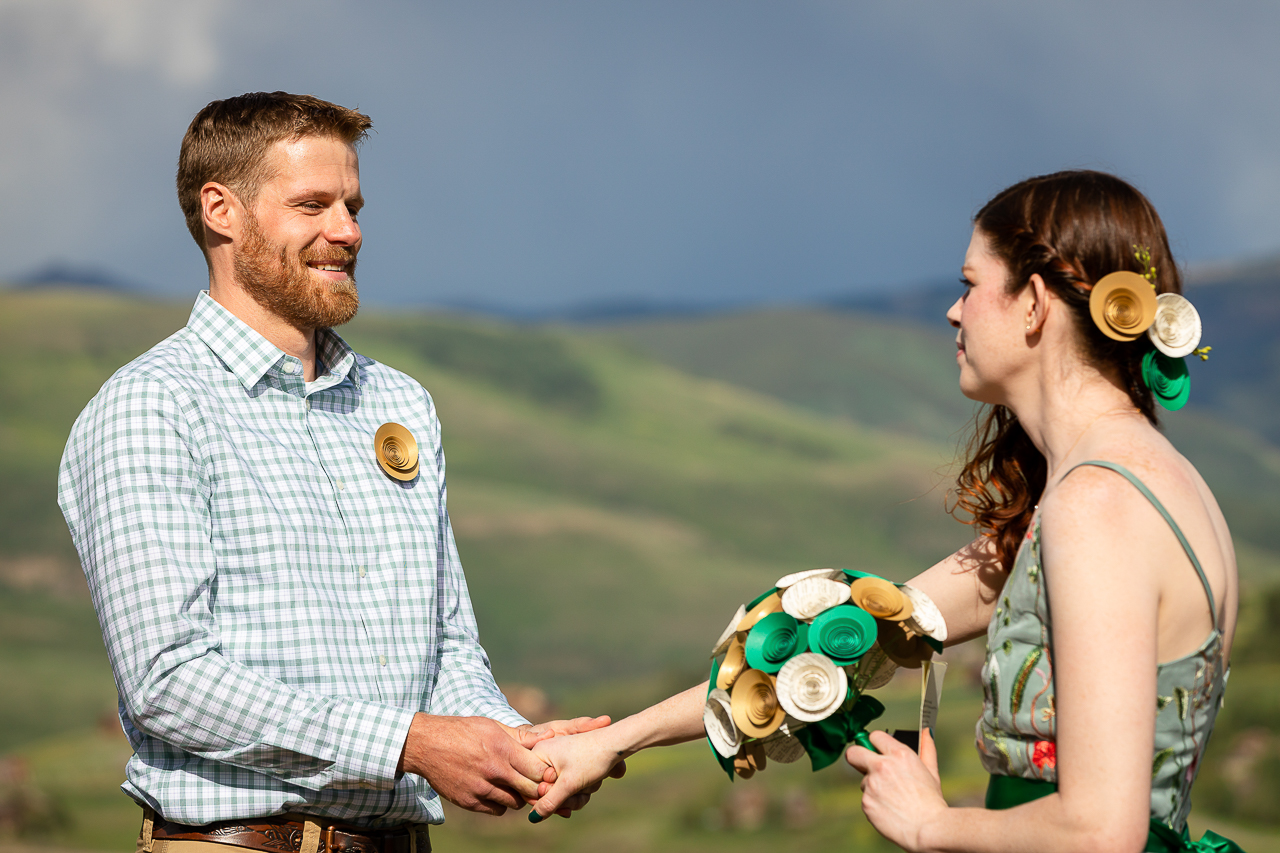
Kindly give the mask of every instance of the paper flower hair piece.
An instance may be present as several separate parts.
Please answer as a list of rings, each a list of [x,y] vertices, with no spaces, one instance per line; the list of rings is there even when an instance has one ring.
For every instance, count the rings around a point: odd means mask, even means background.
[[[1089,308],[1094,323],[1106,336],[1119,341],[1133,341],[1150,327],[1155,318],[1158,304],[1156,295],[1152,286],[1144,277],[1132,272],[1122,271],[1108,274],[1096,283],[1090,293]]]
[[[740,606],[712,649],[711,682],[703,717],[708,740],[721,766],[732,776],[748,777],[764,767],[768,758],[787,764],[808,755],[815,771],[834,763],[851,741],[870,747],[864,727],[883,713],[884,706],[865,692],[887,684],[898,667],[918,668],[941,648],[948,632],[940,612],[924,592],[865,573],[821,568],[789,575],[748,605]]]
[[[1172,358],[1157,350],[1152,350],[1144,356],[1142,364],[1143,380],[1151,390],[1156,401],[1167,410],[1176,411],[1185,405],[1189,397],[1189,372],[1183,358]]]
[[[1180,358],[1191,354],[1199,345],[1202,333],[1201,318],[1192,303],[1180,294],[1164,293],[1157,297],[1157,308],[1154,321],[1147,331],[1148,336],[1156,349],[1171,358]]]

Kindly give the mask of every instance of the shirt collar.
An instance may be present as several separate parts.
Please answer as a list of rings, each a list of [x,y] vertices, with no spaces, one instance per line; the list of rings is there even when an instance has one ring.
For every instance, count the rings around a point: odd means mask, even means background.
[[[210,297],[208,291],[202,290],[198,295],[187,326],[227,366],[247,391],[253,389],[270,370],[280,372],[286,361],[296,364],[297,359],[287,355],[238,317]],[[338,377],[347,376],[358,386],[359,380],[355,354],[342,338],[331,329],[319,329],[317,333],[317,353],[320,361],[337,380],[329,384],[338,384]]]

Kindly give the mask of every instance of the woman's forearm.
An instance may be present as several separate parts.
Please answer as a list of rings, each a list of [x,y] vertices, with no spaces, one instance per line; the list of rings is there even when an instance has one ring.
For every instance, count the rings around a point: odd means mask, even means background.
[[[708,684],[704,682],[599,731],[599,736],[624,758],[648,747],[676,744],[696,739],[704,734],[702,718]]]

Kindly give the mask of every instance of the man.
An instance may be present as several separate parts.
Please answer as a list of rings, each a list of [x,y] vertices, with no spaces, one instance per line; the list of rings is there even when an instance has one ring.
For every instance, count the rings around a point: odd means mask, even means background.
[[[356,314],[361,197],[356,147],[372,124],[366,115],[310,97],[276,92],[214,101],[195,117],[182,143],[176,184],[187,225],[209,264],[209,291],[199,294],[188,325],[114,375],[81,414],[70,436],[60,474],[59,499],[81,557],[118,687],[120,721],[134,749],[122,788],[145,809],[140,847],[148,851],[213,841],[266,850],[426,852],[425,824],[442,822],[441,796],[468,810],[497,814],[535,798],[546,767],[527,750],[542,737],[608,725],[607,717],[530,727],[496,689],[478,633],[448,519],[440,428],[430,396],[413,379],[353,352],[332,330]],[[390,465],[373,437],[388,422],[406,427],[418,449],[418,467]]]

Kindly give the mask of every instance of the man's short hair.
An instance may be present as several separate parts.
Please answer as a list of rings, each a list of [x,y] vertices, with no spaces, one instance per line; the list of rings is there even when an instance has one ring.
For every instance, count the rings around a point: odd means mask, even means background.
[[[353,145],[363,140],[373,123],[367,115],[308,95],[296,95],[278,91],[270,93],[257,92],[211,102],[194,117],[182,141],[176,180],[179,200],[189,231],[208,258],[200,201],[200,189],[210,181],[224,184],[246,206],[253,204],[262,185],[273,177],[268,171],[266,153],[274,143],[284,140],[292,141],[308,136],[331,137]]]

